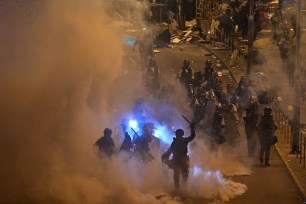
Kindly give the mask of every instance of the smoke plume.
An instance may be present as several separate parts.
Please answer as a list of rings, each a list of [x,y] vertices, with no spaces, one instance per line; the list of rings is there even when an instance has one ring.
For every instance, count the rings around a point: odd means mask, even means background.
[[[2,12],[1,47],[1,82],[0,89],[2,110],[0,115],[1,127],[1,168],[0,173],[2,182],[0,196],[2,202],[31,202],[52,203],[56,202],[65,203],[97,203],[104,199],[104,195],[108,195],[107,185],[100,181],[104,171],[92,151],[92,145],[104,126],[107,126],[109,107],[108,91],[120,70],[122,54],[122,49],[113,32],[104,26],[109,20],[104,11],[101,2],[97,1],[65,1],[30,1],[17,3],[7,2],[6,9]]]

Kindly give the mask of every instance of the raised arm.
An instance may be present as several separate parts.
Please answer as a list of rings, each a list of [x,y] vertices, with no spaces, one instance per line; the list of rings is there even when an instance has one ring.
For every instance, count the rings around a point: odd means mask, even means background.
[[[192,123],[191,125],[190,123],[191,135],[187,138],[188,142],[191,142],[195,137],[196,136],[195,131],[195,125]]]

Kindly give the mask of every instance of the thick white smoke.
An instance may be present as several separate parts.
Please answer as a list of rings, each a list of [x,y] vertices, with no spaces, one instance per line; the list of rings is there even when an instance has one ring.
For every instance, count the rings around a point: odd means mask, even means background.
[[[1,201],[5,203],[11,201],[16,202],[28,201],[46,203],[50,202],[71,203],[97,203],[105,200],[109,193],[106,179],[102,176],[104,171],[92,151],[92,145],[104,126],[107,126],[109,107],[108,91],[120,70],[122,54],[122,48],[114,33],[104,26],[109,20],[104,13],[102,5],[99,1],[74,1],[63,0],[43,2],[32,1],[16,3],[7,1],[6,9],[3,13],[1,33],[1,82],[0,89],[2,110],[0,115],[1,125],[1,166],[0,175],[2,183],[1,188]],[[32,13],[27,13],[29,7],[33,9]]]
[[[113,22],[108,14],[111,13],[109,3],[105,12],[105,1],[93,0],[69,0],[33,1],[2,1],[4,7],[1,11],[0,50],[0,93],[1,97],[0,128],[1,139],[0,146],[0,203],[16,202],[49,203],[122,203],[178,203],[177,199],[164,197],[158,200],[153,196],[173,190],[172,172],[163,167],[159,159],[161,151],[158,147],[154,153],[156,160],[147,166],[141,166],[133,161],[126,163],[119,157],[110,160],[97,158],[93,150],[93,144],[100,136],[105,127],[114,127],[115,122],[119,123],[118,104],[122,107],[130,107],[134,98],[142,94],[140,75],[136,75],[129,92],[121,90],[119,77],[122,70],[123,47],[120,43],[120,36],[117,29],[107,26]],[[224,180],[218,181],[219,174],[215,174],[214,183],[219,186],[216,193],[212,195],[206,193],[209,183],[198,183],[191,177],[191,189],[200,185],[197,194],[207,198],[218,196],[227,200],[244,192],[247,187],[239,185],[235,189],[233,184],[223,185]],[[228,190],[219,190],[222,186]],[[194,151],[203,152],[200,148]],[[206,167],[200,163],[201,168]]]

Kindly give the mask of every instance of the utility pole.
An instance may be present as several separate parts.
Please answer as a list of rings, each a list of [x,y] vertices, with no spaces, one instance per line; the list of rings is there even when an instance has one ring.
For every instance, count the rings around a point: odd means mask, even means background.
[[[249,0],[249,9],[248,26],[248,47],[247,64],[247,74],[248,76],[251,72],[251,67],[253,63],[253,50],[254,32],[254,0]]]
[[[298,0],[297,3],[296,27],[296,40],[295,47],[296,45],[295,56],[295,76],[297,76],[294,81],[295,91],[294,103],[293,118],[293,127],[292,146],[290,154],[291,153],[297,153],[299,150],[299,144],[300,124],[300,118],[301,106],[300,108],[301,102],[300,103],[301,97],[301,79],[302,81],[301,75],[303,72],[302,68],[300,65],[300,53],[301,33],[301,0]]]

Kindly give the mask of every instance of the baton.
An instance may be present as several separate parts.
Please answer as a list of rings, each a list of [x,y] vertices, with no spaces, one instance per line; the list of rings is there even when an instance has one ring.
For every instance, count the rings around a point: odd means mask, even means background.
[[[180,115],[191,125],[192,124],[184,115]]]
[[[132,131],[134,132],[137,137],[139,137],[136,131],[131,127]]]

